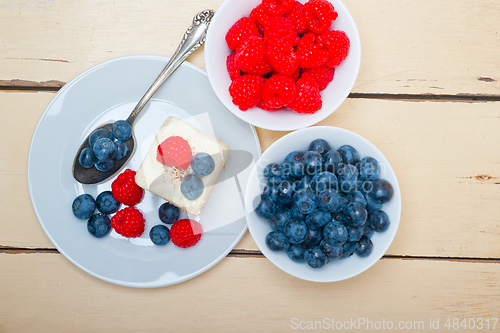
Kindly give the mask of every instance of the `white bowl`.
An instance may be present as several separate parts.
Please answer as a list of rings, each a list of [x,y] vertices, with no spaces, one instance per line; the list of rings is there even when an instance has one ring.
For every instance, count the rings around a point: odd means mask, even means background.
[[[331,29],[345,31],[350,40],[350,51],[346,58],[335,70],[335,76],[332,82],[322,92],[323,107],[314,114],[301,114],[285,109],[279,111],[269,112],[255,107],[246,111],[242,111],[232,103],[232,99],[228,91],[231,82],[226,67],[226,58],[231,52],[225,41],[225,35],[230,28],[238,19],[249,16],[251,10],[261,3],[261,0],[226,0],[216,12],[209,27],[205,47],[205,63],[210,82],[216,94],[228,110],[244,121],[258,127],[271,130],[282,131],[289,131],[314,125],[332,114],[343,102],[349,94],[356,80],[360,66],[361,48],[359,34],[355,23],[351,15],[343,3],[339,0],[330,0],[338,14],[338,18],[333,23]],[[298,0],[303,4],[307,0]]]
[[[385,157],[372,143],[360,136],[350,131],[336,127],[318,126],[292,132],[273,143],[260,157],[249,178],[245,195],[245,207],[248,226],[253,239],[263,254],[276,266],[289,274],[302,279],[317,282],[333,282],[347,279],[362,273],[376,263],[385,253],[394,239],[399,224],[401,212],[401,195],[396,175]],[[354,254],[350,257],[343,259],[331,261],[319,269],[314,269],[305,263],[300,264],[292,261],[285,251],[279,252],[270,251],[265,242],[265,237],[272,229],[268,221],[258,216],[254,210],[254,199],[261,194],[266,181],[262,174],[264,168],[270,163],[276,162],[280,164],[291,151],[307,151],[311,141],[320,138],[325,139],[333,149],[337,149],[341,146],[347,144],[352,146],[359,152],[360,158],[367,156],[374,157],[380,164],[380,178],[385,179],[391,183],[394,189],[394,193],[392,199],[382,207],[389,217],[390,225],[386,231],[381,233],[375,232],[371,239],[373,243],[373,251],[369,256],[362,258]]]

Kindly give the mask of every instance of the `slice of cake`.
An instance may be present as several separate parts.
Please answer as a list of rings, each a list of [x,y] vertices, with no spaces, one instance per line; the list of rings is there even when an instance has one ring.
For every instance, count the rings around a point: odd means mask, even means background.
[[[183,120],[170,116],[163,124],[158,132],[141,165],[135,176],[136,183],[144,189],[151,192],[192,215],[199,215],[202,211],[228,158],[229,148],[227,144],[197,129]]]

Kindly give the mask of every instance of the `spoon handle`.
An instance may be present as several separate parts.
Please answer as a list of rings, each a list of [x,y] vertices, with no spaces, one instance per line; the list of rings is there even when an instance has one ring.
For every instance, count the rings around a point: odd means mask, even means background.
[[[215,12],[212,10],[204,10],[196,15],[193,19],[193,23],[186,31],[181,42],[173,55],[170,59],[167,64],[148,90],[144,95],[126,120],[126,121],[132,125],[136,118],[158,89],[165,81],[181,64],[188,57],[202,45],[205,41],[208,27]]]

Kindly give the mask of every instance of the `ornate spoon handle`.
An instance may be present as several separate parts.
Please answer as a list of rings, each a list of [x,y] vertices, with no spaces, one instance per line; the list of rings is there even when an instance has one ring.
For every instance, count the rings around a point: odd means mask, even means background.
[[[165,81],[181,64],[188,57],[202,45],[205,41],[208,27],[215,12],[212,10],[204,10],[196,15],[193,19],[193,23],[186,31],[181,42],[165,67],[151,86],[138,103],[134,109],[126,120],[128,122],[132,125],[136,118],[148,102],[159,88]]]

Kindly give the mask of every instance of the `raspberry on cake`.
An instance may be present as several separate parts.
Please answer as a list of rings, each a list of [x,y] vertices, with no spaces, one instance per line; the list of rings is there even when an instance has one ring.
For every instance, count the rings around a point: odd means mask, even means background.
[[[170,116],[163,124],[158,132],[141,165],[135,176],[135,182],[142,188],[164,199],[187,213],[194,215],[199,215],[203,209],[228,158],[229,148],[227,144],[197,129],[183,120]],[[199,177],[192,168],[192,157],[199,153],[206,153],[212,157],[215,167],[209,174]],[[198,183],[195,184],[191,181],[183,182],[184,178],[188,179],[189,177],[198,179]]]

